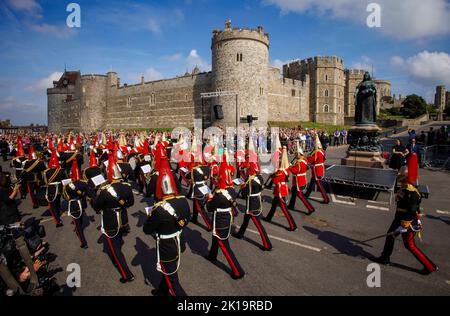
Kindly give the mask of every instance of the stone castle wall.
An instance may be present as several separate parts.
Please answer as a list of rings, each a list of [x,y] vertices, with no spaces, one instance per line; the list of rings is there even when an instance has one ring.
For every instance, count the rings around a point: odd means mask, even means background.
[[[200,96],[202,92],[233,91],[238,92],[238,119],[251,113],[259,119],[253,123],[258,126],[267,126],[268,121],[281,121],[285,122],[312,121],[340,125],[344,123],[344,116],[354,116],[354,93],[356,86],[362,80],[363,72],[350,70],[344,73],[343,60],[337,57],[317,57],[295,61],[283,66],[283,71],[269,66],[269,37],[262,27],[255,29],[233,28],[228,20],[223,31],[214,30],[212,36],[212,71],[207,73],[193,72],[180,77],[150,82],[145,82],[143,78],[141,83],[133,85],[121,85],[117,72],[109,72],[105,75],[82,75],[78,72],[66,72],[53,88],[47,90],[48,100],[48,120],[49,130],[55,132],[74,130],[90,131],[108,129],[129,129],[170,128],[178,126],[194,127],[194,120],[204,119],[205,125],[236,126],[236,96],[227,96],[204,100],[203,105]],[[222,104],[224,120],[215,120],[213,105]],[[390,96],[390,82],[378,81],[383,91]],[[63,87],[61,83],[65,76],[72,78],[69,85]]]

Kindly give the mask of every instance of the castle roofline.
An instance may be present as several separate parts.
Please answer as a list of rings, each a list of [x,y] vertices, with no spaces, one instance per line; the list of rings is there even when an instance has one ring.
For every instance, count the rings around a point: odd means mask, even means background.
[[[212,40],[213,44],[222,41],[241,39],[254,40],[262,43],[269,47],[269,34],[264,32],[264,28],[261,26],[259,26],[255,29],[249,28],[243,27],[245,28],[231,28],[231,20],[227,20],[225,24],[224,30],[220,30],[216,29],[212,32]]]

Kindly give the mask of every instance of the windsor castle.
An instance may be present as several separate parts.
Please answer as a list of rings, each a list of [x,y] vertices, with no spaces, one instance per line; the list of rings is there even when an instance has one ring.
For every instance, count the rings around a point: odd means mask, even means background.
[[[203,120],[205,126],[216,125],[225,127],[243,123],[238,118],[251,114],[259,119],[254,124],[260,126],[267,126],[268,122],[294,122],[311,121],[339,125],[343,125],[345,120],[354,116],[354,95],[356,87],[362,80],[365,71],[357,69],[345,69],[343,59],[336,57],[316,57],[294,61],[283,66],[282,70],[269,66],[269,36],[261,26],[256,29],[232,28],[231,21],[227,20],[224,30],[214,30],[212,34],[211,49],[212,53],[212,70],[208,72],[201,72],[196,68],[192,72],[175,78],[146,82],[144,77],[135,85],[121,85],[117,72],[109,72],[105,75],[95,74],[82,74],[78,71],[65,71],[61,78],[53,83],[54,87],[47,90],[48,102],[48,123],[49,131],[83,131],[158,128],[170,128],[180,126],[193,127],[195,120]],[[378,90],[378,112],[384,98],[391,98],[391,85],[389,81],[375,80]],[[221,105],[223,114],[219,120],[214,110],[216,105]],[[217,96],[201,99],[201,93],[218,92]],[[231,91],[237,94],[227,94]]]

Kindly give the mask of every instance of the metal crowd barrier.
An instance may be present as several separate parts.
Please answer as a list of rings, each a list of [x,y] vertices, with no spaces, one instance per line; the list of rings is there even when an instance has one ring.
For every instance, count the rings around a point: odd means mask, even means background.
[[[441,169],[442,170],[450,170],[450,145],[435,145],[431,146],[428,146],[423,149],[422,159],[424,167],[437,170]]]

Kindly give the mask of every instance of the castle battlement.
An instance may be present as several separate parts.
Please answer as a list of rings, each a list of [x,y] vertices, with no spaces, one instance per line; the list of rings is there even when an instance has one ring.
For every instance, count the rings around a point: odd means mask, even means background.
[[[216,29],[213,32],[212,41],[212,45],[213,45],[219,42],[224,41],[239,39],[245,39],[258,41],[268,46],[269,46],[269,34],[264,32],[264,28],[261,26],[255,29],[249,28],[231,28],[231,20],[226,20],[225,27],[223,31]]]
[[[345,72],[346,74],[351,75],[364,75],[366,71],[367,70],[361,69],[346,69]]]

